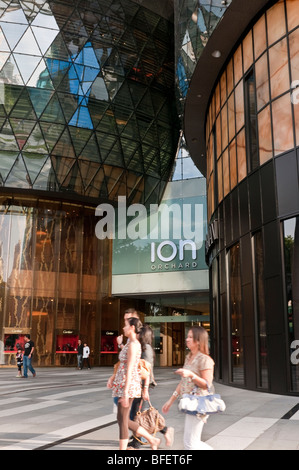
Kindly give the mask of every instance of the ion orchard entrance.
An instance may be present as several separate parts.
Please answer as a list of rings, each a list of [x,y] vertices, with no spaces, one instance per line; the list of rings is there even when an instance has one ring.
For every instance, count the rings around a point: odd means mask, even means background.
[[[147,299],[146,304],[146,314],[143,321],[152,327],[154,334],[155,364],[158,366],[179,366],[183,365],[187,351],[185,341],[189,328],[194,325],[201,325],[210,332],[210,324],[208,296],[207,294],[198,293],[193,295],[161,296],[157,298]]]

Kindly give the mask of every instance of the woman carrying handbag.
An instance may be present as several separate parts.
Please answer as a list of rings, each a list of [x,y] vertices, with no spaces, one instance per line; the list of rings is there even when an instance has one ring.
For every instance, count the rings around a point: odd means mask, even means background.
[[[129,428],[133,431],[135,435],[144,437],[150,443],[152,450],[157,450],[161,440],[151,435],[137,423],[129,419],[130,409],[134,398],[141,398],[141,384],[139,368],[139,363],[141,355],[141,346],[137,338],[140,330],[141,324],[140,320],[136,318],[130,318],[125,321],[125,325],[123,329],[125,336],[129,339],[119,354],[119,359],[120,363],[116,373],[112,387],[113,391],[112,396],[118,398],[118,404],[117,419],[119,427],[119,450],[127,450],[129,434]]]
[[[190,352],[186,358],[183,368],[177,370],[176,373],[182,377],[180,382],[176,389],[172,395],[162,408],[162,413],[168,413],[169,409],[180,395],[191,393],[195,386],[199,388],[199,393],[203,395],[208,395],[213,388],[212,384],[214,371],[214,361],[209,355],[209,347],[208,343],[209,339],[207,331],[202,327],[192,326],[189,331],[186,340],[186,345]],[[184,450],[212,450],[212,448],[203,442],[201,438],[203,426],[207,419],[207,415],[196,416],[187,414],[185,415],[184,438]]]

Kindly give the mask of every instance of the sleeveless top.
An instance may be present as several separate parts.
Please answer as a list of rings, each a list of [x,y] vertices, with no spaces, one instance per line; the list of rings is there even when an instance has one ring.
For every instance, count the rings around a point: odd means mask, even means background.
[[[119,355],[119,359],[120,363],[118,368],[116,374],[113,384],[113,388],[112,397],[121,397],[123,396],[126,378],[128,358],[128,349],[131,341],[129,339],[126,344],[123,348]],[[138,341],[138,351],[134,362],[131,379],[131,382],[129,386],[128,395],[129,398],[137,398],[141,397],[141,381],[140,374],[138,368],[139,361],[141,357],[141,346]]]

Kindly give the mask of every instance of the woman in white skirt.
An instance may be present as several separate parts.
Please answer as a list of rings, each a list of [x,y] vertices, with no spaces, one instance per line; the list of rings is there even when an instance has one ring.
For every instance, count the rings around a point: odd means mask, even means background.
[[[172,395],[162,408],[162,413],[167,413],[172,405],[179,396],[185,393],[189,393],[193,390],[194,386],[198,386],[200,395],[207,395],[214,392],[212,384],[214,372],[214,361],[209,355],[209,339],[207,331],[202,327],[192,326],[189,331],[186,340],[186,345],[190,352],[187,356],[183,367],[176,371],[182,378],[176,389]],[[184,439],[184,450],[213,450],[210,446],[202,442],[201,438],[203,426],[206,423],[208,416],[202,415],[199,419],[197,416],[185,414]]]

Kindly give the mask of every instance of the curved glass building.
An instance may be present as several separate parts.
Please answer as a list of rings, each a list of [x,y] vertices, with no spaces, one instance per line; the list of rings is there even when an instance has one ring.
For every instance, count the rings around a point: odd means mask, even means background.
[[[100,0],[87,2],[58,2],[15,1],[1,9],[0,26],[0,98],[1,102],[0,159],[1,186],[5,188],[20,188],[79,195],[85,197],[114,199],[119,195],[126,195],[129,201],[158,201],[169,175],[177,142],[176,134],[172,132],[175,124],[175,109],[173,101],[173,25],[165,18],[130,0],[116,2]]]
[[[174,55],[173,2],[142,2],[130,0],[79,0],[73,1],[16,0],[1,2],[0,9],[0,327],[1,363],[13,365],[16,346],[22,343],[24,333],[31,333],[36,346],[36,365],[73,364],[78,337],[87,339],[94,354],[94,363],[98,363],[101,347],[101,323],[109,313],[113,301],[109,298],[111,270],[111,248],[107,241],[99,241],[95,236],[95,207],[102,201],[117,201],[118,196],[126,196],[128,203],[159,203],[170,174],[176,153],[179,132],[174,89]],[[119,328],[117,316],[115,330]]]
[[[274,393],[299,394],[298,353],[298,287],[299,238],[298,233],[299,201],[298,170],[299,122],[298,94],[299,62],[299,0],[264,1],[254,0],[249,2],[232,1],[225,15],[211,36],[196,66],[186,101],[185,134],[191,155],[207,179],[209,229],[206,246],[206,258],[210,268],[211,314],[214,337],[213,345],[218,379],[224,383],[254,390],[263,390]]]

